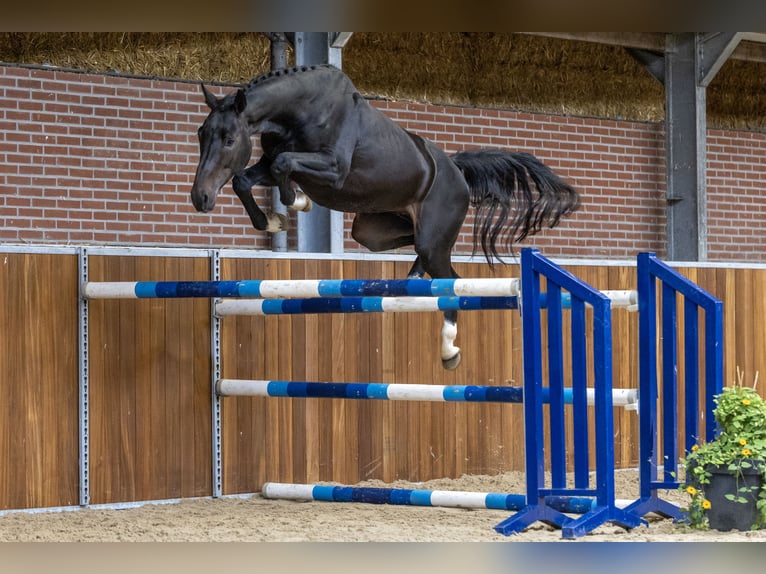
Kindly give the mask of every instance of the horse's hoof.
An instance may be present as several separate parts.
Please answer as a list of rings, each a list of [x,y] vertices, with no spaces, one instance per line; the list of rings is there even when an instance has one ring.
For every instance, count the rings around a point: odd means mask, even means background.
[[[313,203],[309,197],[305,193],[300,190],[295,190],[295,199],[293,203],[290,208],[296,211],[308,212],[312,209]]]
[[[442,359],[442,364],[444,369],[449,370],[454,370],[459,366],[461,359],[461,355],[459,351],[457,354],[452,357],[448,359]]]
[[[269,233],[275,233],[289,230],[289,220],[285,215],[277,213],[271,213],[268,217],[268,224],[265,231]]]

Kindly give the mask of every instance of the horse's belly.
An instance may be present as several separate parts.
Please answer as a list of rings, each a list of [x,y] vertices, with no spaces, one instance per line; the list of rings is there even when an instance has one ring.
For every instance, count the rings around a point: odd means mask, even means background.
[[[362,212],[366,213],[400,211],[420,200],[419,185],[412,182],[383,182],[362,181],[349,175],[342,189],[336,189],[326,186],[317,186],[309,183],[305,184],[298,182],[301,187],[317,204],[333,210],[356,213]]]

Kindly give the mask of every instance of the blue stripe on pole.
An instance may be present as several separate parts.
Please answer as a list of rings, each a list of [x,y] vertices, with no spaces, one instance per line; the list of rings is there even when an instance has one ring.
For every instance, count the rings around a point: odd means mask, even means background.
[[[516,511],[522,509],[526,504],[526,499],[525,495],[517,494],[488,493],[485,498],[485,504],[486,508],[491,509]]]
[[[390,503],[398,505],[412,505],[412,496],[411,496],[414,491],[409,489],[392,489],[390,496]]]
[[[261,280],[247,280],[235,282],[237,285],[237,295],[241,297],[261,297]]]
[[[548,496],[544,498],[546,505],[560,512],[578,514],[584,514],[590,511],[594,508],[595,498],[556,496]]]
[[[289,397],[288,388],[290,382],[280,381],[272,381],[267,384],[267,392],[269,396],[276,397]]]
[[[430,293],[428,294],[435,296],[439,296],[454,295],[455,278],[451,279],[433,279],[431,282]]]
[[[201,298],[224,297],[234,297],[243,296],[239,289],[242,282],[236,281],[173,281],[151,282],[137,282],[134,291],[137,298],[186,298],[197,297]]]
[[[136,297],[141,298],[156,298],[156,282],[138,282],[135,286],[134,290]]]
[[[410,495],[410,500],[412,505],[423,506],[431,506],[431,497],[432,491],[428,490],[413,490]]]
[[[360,308],[367,312],[379,312],[383,311],[382,302],[381,298],[374,298],[362,298],[359,303]]]
[[[445,297],[438,297],[438,308],[443,311],[450,310],[471,310],[494,309],[518,309],[518,297],[510,297],[458,296],[447,296]]]
[[[369,385],[361,383],[348,383],[345,394],[345,398],[354,399],[361,399],[370,398],[368,395],[368,389]]]
[[[315,485],[312,490],[312,495],[314,500],[323,501],[336,501],[334,496],[334,492],[336,487],[332,486]]]
[[[454,296],[438,297],[437,300],[438,309],[443,311],[450,310],[457,310],[461,308],[469,309],[471,305],[471,301],[463,301],[461,302],[459,297]]]
[[[267,299],[263,299],[261,303],[261,309],[264,314],[282,314],[282,300]]]
[[[432,296],[431,280],[423,279],[392,279],[390,280],[343,280],[338,282],[326,281],[320,281],[319,288],[319,296],[349,296]]]
[[[460,402],[465,401],[466,391],[467,387],[459,385],[452,385],[450,386],[445,386],[443,390],[442,395],[445,401],[453,401]]]
[[[339,502],[349,502],[362,501],[360,500],[355,500],[354,497],[353,487],[343,487],[335,486],[332,491],[333,500]]]
[[[467,388],[465,400],[471,402],[498,402],[519,403],[523,403],[523,388],[519,387],[509,387],[493,386],[487,387],[475,386],[471,386]]]
[[[380,488],[350,487],[352,502],[360,502],[376,504],[392,504],[392,489],[388,488]]]
[[[372,399],[377,399],[388,400],[388,384],[376,383],[372,383],[367,386],[367,398]]]

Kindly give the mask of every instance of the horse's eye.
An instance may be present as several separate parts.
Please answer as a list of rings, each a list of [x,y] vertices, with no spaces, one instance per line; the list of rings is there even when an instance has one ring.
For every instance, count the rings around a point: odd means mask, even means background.
[[[234,138],[230,137],[226,137],[225,140],[224,145],[227,147],[231,147],[233,146],[235,142]]]

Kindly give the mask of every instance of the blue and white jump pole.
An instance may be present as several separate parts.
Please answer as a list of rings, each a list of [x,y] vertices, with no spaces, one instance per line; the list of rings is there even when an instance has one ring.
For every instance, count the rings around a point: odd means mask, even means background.
[[[261,494],[265,499],[304,501],[346,502],[416,506],[519,511],[526,506],[526,497],[522,494],[493,493],[443,490],[385,488],[373,487],[362,487],[339,485],[320,485],[268,482],[263,484]],[[563,513],[581,514],[591,511],[595,505],[595,499],[587,497],[552,497],[547,500],[548,505]],[[630,500],[618,500],[618,506],[630,504]]]
[[[440,385],[412,384],[356,383],[315,382],[221,379],[216,383],[216,392],[221,396],[259,396],[266,397],[360,399],[402,401],[523,403],[523,388],[508,386]],[[614,389],[612,393],[614,406],[620,406],[628,410],[637,410],[638,393],[637,389]],[[564,389],[563,399],[566,404],[572,404],[574,399],[573,389]],[[589,405],[595,404],[595,389],[587,389],[587,401]],[[542,389],[542,399],[544,403],[550,403],[550,391],[547,387]]]
[[[85,298],[179,298],[183,297],[226,298],[261,298],[265,299],[284,298],[349,297],[437,297],[450,296],[509,297],[518,295],[520,280],[515,278],[453,278],[449,279],[336,280],[250,280],[228,281],[175,281],[153,282],[88,282],[83,285],[82,292]]]

